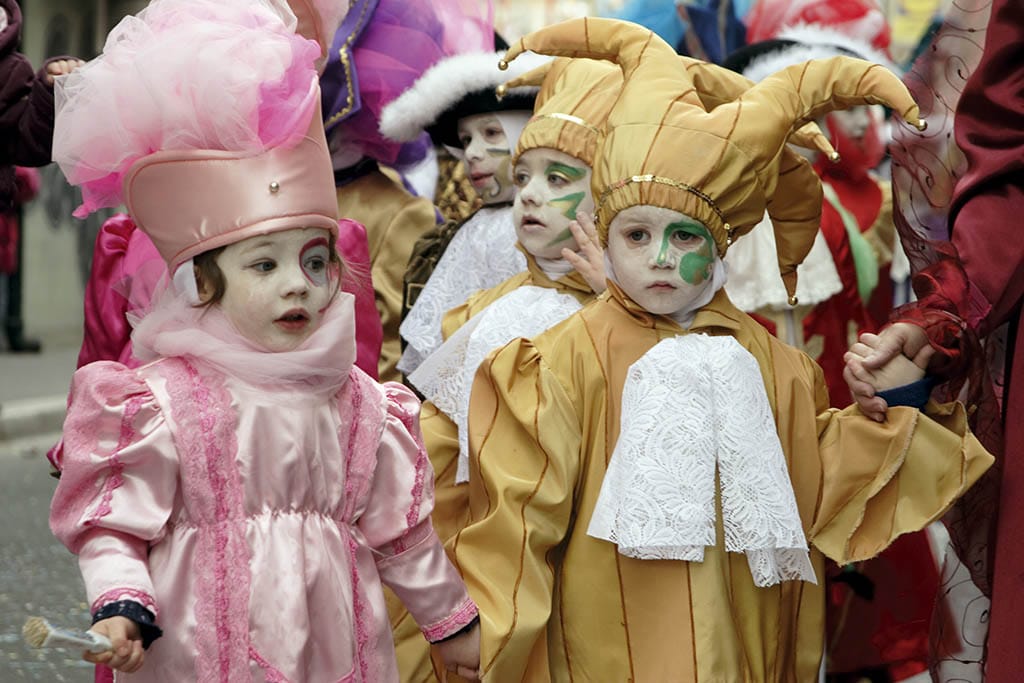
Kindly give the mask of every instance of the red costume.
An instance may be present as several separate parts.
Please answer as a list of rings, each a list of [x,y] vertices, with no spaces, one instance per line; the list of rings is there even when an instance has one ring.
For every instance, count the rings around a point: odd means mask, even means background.
[[[987,654],[986,680],[992,683],[1019,682],[1024,666],[1020,621],[1024,608],[1024,473],[1024,426],[1019,419],[1024,407],[1024,339],[1019,332],[1024,287],[1024,242],[1016,232],[1024,207],[1024,6],[1017,0],[994,0],[981,60],[962,93],[955,119],[956,141],[967,159],[967,171],[956,185],[948,219],[951,245],[935,246],[934,263],[917,274],[913,283],[920,300],[902,309],[893,319],[922,325],[940,356],[932,363],[951,378],[961,379],[970,369],[973,396],[978,399],[979,436],[993,451],[1003,440],[998,500],[978,500],[976,508],[966,510],[964,527],[988,526],[993,508],[999,509],[994,532],[994,564],[974,580],[992,597]],[[1007,322],[1012,346],[1006,349],[1006,376],[1002,391],[1002,420],[997,412],[991,388],[978,366],[986,360],[972,338],[989,336]]]

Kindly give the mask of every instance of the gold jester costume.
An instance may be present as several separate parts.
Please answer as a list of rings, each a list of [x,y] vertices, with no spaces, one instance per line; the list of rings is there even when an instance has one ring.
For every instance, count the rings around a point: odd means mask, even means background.
[[[442,320],[442,332],[446,341],[409,376],[409,381],[426,397],[420,423],[435,473],[435,502],[433,524],[442,539],[447,540],[462,528],[468,517],[468,486],[456,479],[460,450],[459,417],[473,374],[468,364],[480,361],[487,352],[520,335],[533,336],[570,315],[595,296],[585,279],[573,269],[563,274],[546,272],[534,257],[519,245],[526,258],[528,269],[488,289],[476,292],[464,303],[449,311]],[[594,160],[600,128],[622,86],[621,70],[605,61],[561,59],[547,63],[507,83],[507,88],[539,87],[534,114],[524,128],[515,151],[515,159],[530,149],[547,148],[559,150],[590,166]],[[427,645],[405,608],[396,604],[401,613],[391,615],[403,680],[420,681],[432,677]],[[463,327],[472,318],[472,326]],[[462,329],[464,334],[453,338]]]
[[[801,682],[816,680],[823,651],[824,604],[821,580],[824,554],[843,563],[875,555],[899,535],[936,520],[993,461],[969,432],[962,404],[891,407],[887,423],[871,422],[856,409],[830,410],[821,371],[806,355],[778,341],[730,302],[721,288],[685,328],[671,318],[646,312],[612,282],[607,292],[567,320],[530,340],[516,339],[488,357],[477,372],[470,409],[469,522],[449,548],[481,610],[481,667],[486,681]],[[508,53],[508,60],[525,51],[618,61],[626,78],[623,93],[608,118],[592,181],[601,238],[618,212],[640,205],[668,208],[697,219],[711,231],[719,257],[769,210],[776,232],[780,272],[792,296],[796,269],[814,239],[821,188],[786,181],[784,144],[792,131],[826,111],[858,103],[882,101],[916,124],[919,110],[897,78],[866,62],[845,58],[811,62],[782,71],[708,112],[673,50],[647,29],[614,20],[580,19],[549,27],[521,39]],[[628,529],[618,527],[617,543],[591,535],[623,437],[639,415],[658,434],[687,433],[691,425],[660,405],[624,401],[634,367],[667,342],[681,341],[739,349],[760,382],[747,383],[743,393],[760,395],[777,460],[745,464],[752,481],[736,480],[726,463],[712,459],[699,495],[708,542],[650,553],[627,543]],[[770,481],[779,500],[768,501],[790,538],[758,546],[731,534],[753,523],[736,515],[736,497],[758,499],[761,481]],[[739,396],[722,395],[711,383],[719,436],[757,430],[743,418]],[[626,520],[651,498],[679,493],[655,486],[617,492],[637,508],[620,510]],[[698,355],[671,359],[656,383],[686,391],[673,369],[702,360]],[[665,440],[651,445],[666,455],[694,456],[690,442]],[[671,486],[694,488],[677,478]],[[731,367],[714,376],[723,382]]]

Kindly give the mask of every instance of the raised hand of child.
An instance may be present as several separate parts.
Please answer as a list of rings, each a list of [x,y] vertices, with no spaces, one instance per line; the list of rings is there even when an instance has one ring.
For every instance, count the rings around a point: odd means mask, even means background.
[[[46,66],[46,85],[52,85],[56,77],[69,74],[86,63],[82,60],[78,59],[61,59],[50,62]]]
[[[127,673],[132,673],[136,671],[142,666],[144,659],[143,643],[139,627],[136,623],[122,616],[114,616],[96,622],[90,629],[95,632],[104,635],[111,641],[112,649],[98,654],[84,653],[83,657],[86,661],[105,665],[115,670]]]
[[[466,680],[473,681],[479,681],[480,637],[480,628],[477,624],[470,631],[435,645],[444,663],[445,669]]]
[[[585,279],[595,294],[599,294],[606,289],[606,276],[604,266],[604,254],[597,233],[594,218],[581,210],[577,215],[577,219],[569,224],[569,228],[578,245],[578,251],[575,252],[567,248],[562,249],[562,255]]]

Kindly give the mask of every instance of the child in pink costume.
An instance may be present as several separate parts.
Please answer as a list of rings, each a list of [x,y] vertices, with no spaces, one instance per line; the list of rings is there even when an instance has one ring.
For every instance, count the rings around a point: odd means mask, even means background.
[[[295,34],[296,16],[273,0],[158,0],[114,29],[103,54],[61,87],[54,152],[70,182],[82,186],[85,211],[124,201],[135,224],[150,238],[172,274],[131,334],[134,353],[145,364],[135,370],[111,361],[89,364],[76,372],[65,430],[65,465],[51,509],[51,529],[79,558],[96,630],[111,638],[114,650],[86,657],[142,681],[397,681],[397,672],[381,587],[385,583],[406,602],[428,640],[438,642],[447,666],[472,676],[478,666],[476,608],[431,527],[432,473],[417,430],[418,404],[410,392],[396,384],[379,385],[355,366],[353,296],[338,290],[343,267],[334,248],[338,233],[333,177],[321,121],[316,71],[317,44]],[[228,97],[235,107],[217,106]]]

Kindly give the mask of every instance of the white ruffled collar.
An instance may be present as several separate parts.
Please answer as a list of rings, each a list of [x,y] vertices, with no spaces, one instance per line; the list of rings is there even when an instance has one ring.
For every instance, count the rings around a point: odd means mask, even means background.
[[[622,395],[620,432],[588,529],[588,535],[618,544],[619,553],[632,558],[703,561],[705,547],[716,545],[716,473],[720,486],[725,550],[745,553],[755,584],[763,587],[787,580],[816,581],[794,493],[757,360],[731,336],[711,336],[696,333],[663,339],[629,368]]]

